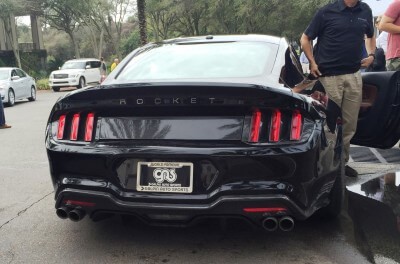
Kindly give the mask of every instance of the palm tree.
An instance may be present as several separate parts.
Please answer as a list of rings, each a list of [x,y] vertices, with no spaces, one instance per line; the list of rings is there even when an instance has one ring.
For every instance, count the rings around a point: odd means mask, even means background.
[[[138,19],[139,23],[139,28],[140,34],[141,44],[144,45],[147,43],[146,21],[145,8],[145,0],[137,0]]]

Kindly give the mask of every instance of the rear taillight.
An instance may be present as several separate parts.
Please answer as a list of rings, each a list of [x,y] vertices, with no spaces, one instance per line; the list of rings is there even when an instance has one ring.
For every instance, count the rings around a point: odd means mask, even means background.
[[[85,133],[84,140],[87,141],[91,141],[92,139],[93,132],[94,118],[94,113],[89,113],[87,116],[85,129]]]
[[[59,117],[58,126],[57,135],[57,139],[63,139],[64,134],[65,126],[66,115],[62,115]]]
[[[295,110],[292,115],[291,127],[290,140],[300,140],[302,128],[302,116],[299,110]]]
[[[250,142],[255,143],[259,141],[260,130],[261,122],[261,113],[259,110],[255,110],[257,111],[254,111],[252,116],[251,123],[250,138]]]
[[[81,114],[77,113],[73,115],[71,127],[70,140],[77,140],[78,136],[79,123],[80,119],[80,115]]]
[[[281,111],[278,109],[276,109],[272,111],[271,116],[271,124],[270,128],[269,141],[272,142],[278,142],[280,138],[281,122]]]
[[[78,113],[64,114],[59,117],[58,121],[57,140],[63,140],[68,139],[74,141],[84,141],[88,142],[92,141],[93,137],[95,120],[95,113],[91,112],[87,114]]]

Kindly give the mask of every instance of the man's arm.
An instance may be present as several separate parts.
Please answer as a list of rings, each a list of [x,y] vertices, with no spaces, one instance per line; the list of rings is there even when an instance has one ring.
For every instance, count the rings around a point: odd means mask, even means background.
[[[385,15],[384,14],[378,26],[378,29],[382,31],[385,31],[392,34],[400,34],[400,26],[395,25],[394,23],[395,19],[392,18]]]
[[[374,35],[372,38],[366,38],[365,41],[365,45],[368,55],[368,57],[364,58],[361,62],[361,67],[365,67],[366,68],[372,64],[374,60],[375,56],[370,54],[375,54],[376,46],[376,39]]]
[[[310,64],[310,72],[314,77],[318,77],[321,76],[321,72],[319,71],[318,66],[313,55],[312,48],[312,41],[307,35],[303,33],[301,38],[300,40],[302,48]]]

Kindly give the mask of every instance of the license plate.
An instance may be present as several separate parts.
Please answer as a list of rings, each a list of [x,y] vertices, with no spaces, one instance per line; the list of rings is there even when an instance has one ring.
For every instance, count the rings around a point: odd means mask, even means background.
[[[146,192],[182,193],[192,193],[193,189],[193,163],[183,162],[138,162],[137,171],[137,191]]]

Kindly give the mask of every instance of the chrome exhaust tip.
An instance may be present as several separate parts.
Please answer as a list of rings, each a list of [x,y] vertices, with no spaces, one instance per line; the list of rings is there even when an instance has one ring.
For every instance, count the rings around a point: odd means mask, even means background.
[[[72,221],[77,222],[83,219],[85,215],[85,211],[78,209],[75,209],[71,210],[68,214],[69,219]]]
[[[64,207],[57,208],[56,211],[57,216],[61,219],[66,219],[68,218],[69,210],[69,209],[63,206]]]
[[[289,231],[293,230],[294,226],[294,219],[292,217],[286,216],[284,217],[282,217],[279,221],[279,228],[283,231]]]
[[[262,221],[262,225],[264,229],[270,232],[277,230],[278,226],[278,220],[274,217],[267,217]]]

